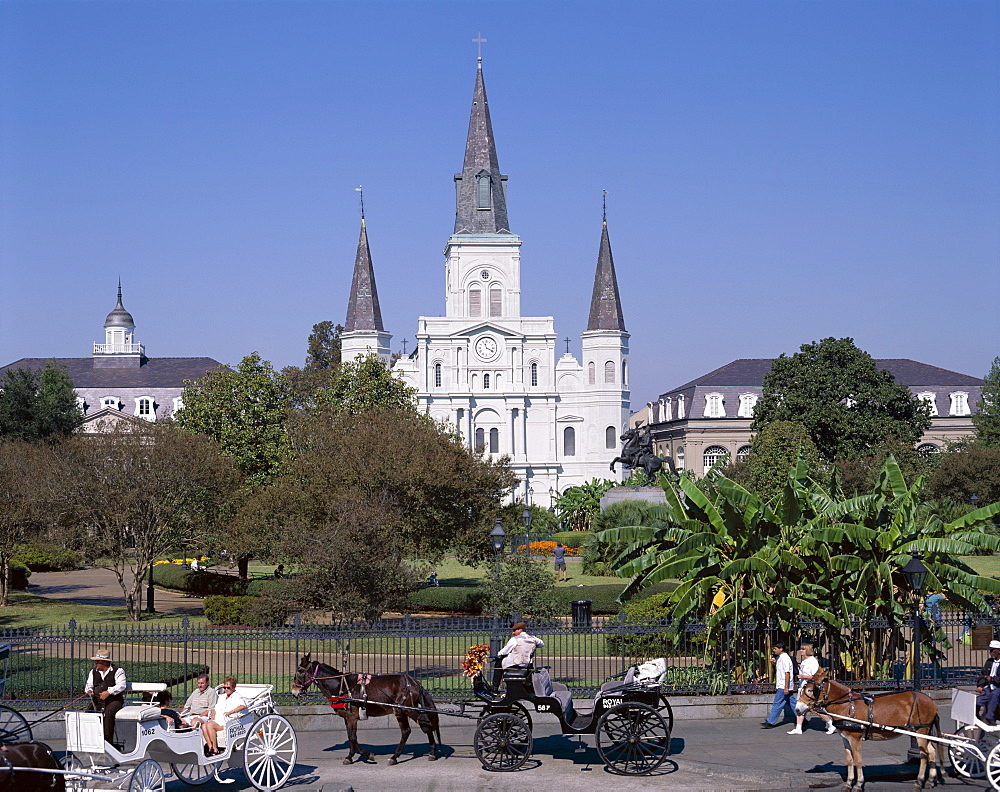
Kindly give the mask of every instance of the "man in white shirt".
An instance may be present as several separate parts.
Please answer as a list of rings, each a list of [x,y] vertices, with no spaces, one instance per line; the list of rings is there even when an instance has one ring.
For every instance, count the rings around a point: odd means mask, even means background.
[[[986,710],[982,719],[989,725],[994,725],[998,706],[1000,702],[1000,641],[992,640],[988,646],[990,656],[984,665],[977,683],[977,706],[986,705]]]
[[[767,729],[778,727],[784,710],[788,709],[794,717],[796,698],[793,692],[793,677],[794,669],[792,660],[785,650],[785,644],[781,641],[775,641],[772,647],[773,656],[770,661],[775,664],[776,678],[776,690],[770,715],[760,726]]]
[[[801,698],[801,694],[804,687],[813,677],[819,669],[819,661],[814,655],[814,648],[812,643],[801,643],[799,650],[799,669],[798,676],[799,680],[798,698]],[[796,726],[787,734],[799,735],[803,733],[802,729],[804,722],[806,710],[796,703]],[[819,717],[827,724],[826,734],[832,734],[837,732],[829,715],[819,713]]]
[[[91,696],[94,710],[103,713],[104,738],[106,742],[113,742],[114,730],[116,714],[124,705],[124,693],[127,687],[126,675],[123,669],[112,664],[110,650],[98,651],[91,659],[94,663],[94,668],[88,673],[84,693]]]

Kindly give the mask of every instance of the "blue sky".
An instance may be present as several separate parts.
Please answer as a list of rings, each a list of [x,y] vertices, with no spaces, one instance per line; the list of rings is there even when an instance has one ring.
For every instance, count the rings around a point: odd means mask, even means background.
[[[414,334],[417,316],[444,313],[443,247],[454,223],[453,173],[460,170],[475,72],[475,34],[484,35],[484,70],[513,231],[522,237],[522,313],[551,316],[576,353],[586,322],[600,233],[601,190],[608,190],[609,227],[632,352],[633,407],[737,357],[772,357],[824,336],[851,336],[875,357],[907,357],[982,377],[1000,350],[1000,5],[992,0],[960,2],[385,2],[203,2],[5,0],[0,6],[0,364],[27,356],[89,356],[122,276],[127,306],[150,356],[209,356],[231,364],[255,349],[279,366],[302,363],[311,326],[321,320],[343,321],[358,231],[357,186],[363,184],[380,300],[394,349]]]

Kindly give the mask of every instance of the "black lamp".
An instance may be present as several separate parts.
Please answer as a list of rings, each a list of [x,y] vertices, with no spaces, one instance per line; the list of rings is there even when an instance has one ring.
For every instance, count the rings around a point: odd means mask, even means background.
[[[928,572],[928,570],[922,562],[920,552],[914,549],[911,554],[912,556],[910,560],[903,569],[909,589],[915,593],[919,593],[923,588]]]
[[[980,498],[974,493],[970,496],[970,501],[974,509],[978,509],[979,501],[980,503]]]
[[[526,507],[522,513],[521,518],[522,524],[526,530],[530,529],[532,522],[532,513],[529,508]]]
[[[490,534],[491,543],[496,554],[499,555],[502,551],[504,547],[506,539],[506,534],[502,526],[502,521],[498,517]]]

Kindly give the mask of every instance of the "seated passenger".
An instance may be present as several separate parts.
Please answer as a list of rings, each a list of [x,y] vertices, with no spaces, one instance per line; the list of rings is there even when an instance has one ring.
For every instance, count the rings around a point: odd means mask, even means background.
[[[247,703],[240,694],[236,692],[237,680],[233,675],[225,678],[223,685],[224,696],[219,699],[216,707],[214,719],[203,723],[202,732],[205,738],[208,756],[220,754],[218,743],[218,732],[223,731],[227,722],[232,719],[240,717],[241,713],[247,710]]]
[[[159,691],[153,699],[153,703],[160,708],[161,716],[165,719],[168,728],[178,728],[188,725],[183,722],[179,714],[174,710],[169,707],[172,701],[172,694],[168,691]]]
[[[218,699],[218,693],[210,684],[208,674],[200,674],[197,679],[197,688],[188,698],[182,710],[181,714],[189,726],[200,727],[203,723],[213,720]]]

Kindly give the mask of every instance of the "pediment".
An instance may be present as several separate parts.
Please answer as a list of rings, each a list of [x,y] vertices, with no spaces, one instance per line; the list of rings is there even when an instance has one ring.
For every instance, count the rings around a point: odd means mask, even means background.
[[[112,432],[121,424],[138,427],[144,426],[146,422],[142,419],[113,408],[103,408],[87,416],[76,430],[78,434],[88,435]]]
[[[508,330],[486,321],[474,325],[465,327],[458,331],[451,334],[452,338],[471,337],[485,332],[489,332],[506,337],[514,337],[517,335]]]
[[[556,419],[557,423],[570,422],[580,422],[584,421],[584,417],[573,415],[564,415],[566,416],[561,416]]]

